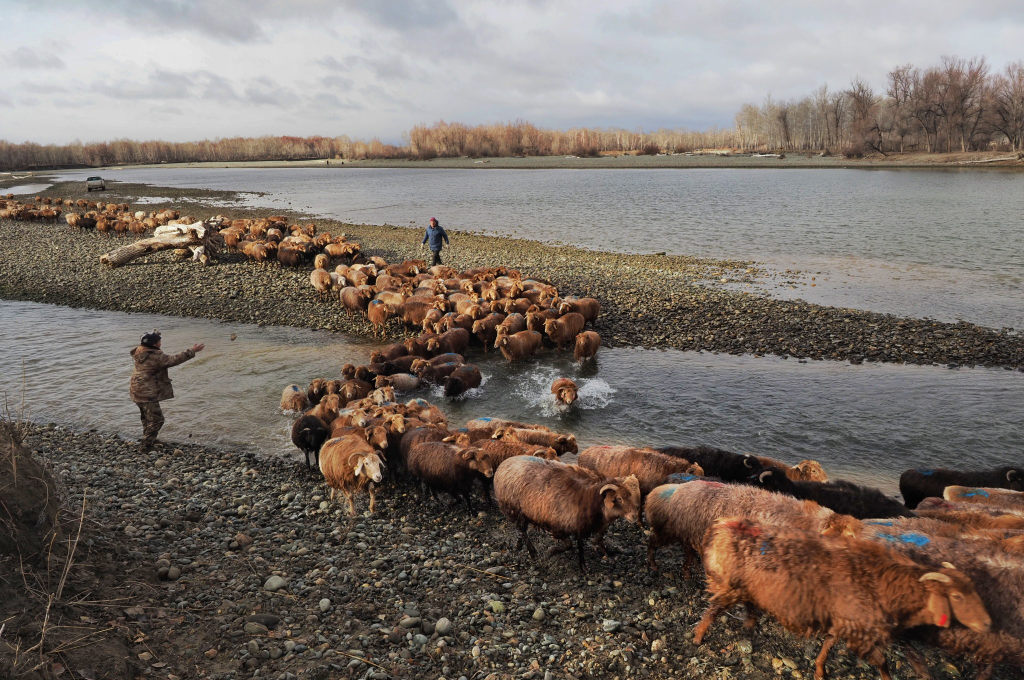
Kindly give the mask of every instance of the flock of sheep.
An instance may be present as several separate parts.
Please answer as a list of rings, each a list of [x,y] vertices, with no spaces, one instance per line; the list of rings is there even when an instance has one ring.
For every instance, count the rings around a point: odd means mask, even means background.
[[[339,379],[315,379],[306,389],[291,384],[282,393],[281,408],[297,412],[291,439],[316,464],[333,493],[341,491],[353,516],[355,493],[368,493],[370,513],[386,474],[416,480],[429,494],[449,493],[472,507],[472,494],[498,506],[534,559],[538,554],[528,529],[539,526],[556,540],[551,553],[575,548],[581,570],[588,539],[603,554],[605,530],[618,518],[648,525],[648,561],[653,570],[658,549],[680,545],[686,570],[701,559],[711,603],[693,633],[698,645],[726,607],[744,603],[749,627],[765,612],[796,635],[824,635],[814,677],[823,678],[828,653],[838,639],[889,678],[884,652],[898,642],[920,677],[929,677],[923,658],[908,642],[922,642],[974,661],[983,680],[997,664],[1024,665],[1024,470],[1011,466],[975,473],[932,468],[906,471],[899,480],[905,506],[877,489],[829,479],[818,462],[806,460],[791,467],[776,460],[701,446],[652,448],[594,446],[579,453],[575,437],[541,426],[482,417],[452,429],[441,409],[420,397],[398,403],[396,395],[428,383],[441,384],[449,397],[480,385],[480,371],[463,358],[472,340],[500,350],[509,361],[531,357],[547,342],[559,348],[573,344],[578,361],[594,357],[601,342],[596,332],[583,329],[601,313],[596,299],[560,297],[554,287],[499,266],[465,271],[410,260],[397,265],[363,255],[358,244],[274,217],[261,220],[236,220],[220,231],[226,244],[259,263],[273,258],[287,266],[316,265],[309,281],[320,295],[336,297],[348,313],[364,313],[378,331],[392,317],[423,334],[374,352],[365,366],[345,365]],[[44,198],[23,206],[8,195],[0,217],[57,221],[65,207],[88,211],[65,215],[70,226],[139,233],[179,218],[177,212],[128,213],[128,206]],[[571,380],[561,379],[551,386],[557,400],[571,404],[577,391]],[[349,260],[328,271],[331,258]],[[559,460],[578,453],[575,465]]]
[[[805,460],[790,467],[776,460],[704,447],[637,448],[626,446],[595,446],[579,452],[575,438],[540,425],[482,418],[452,428],[440,408],[419,397],[399,403],[395,396],[432,382],[451,397],[480,384],[480,370],[464,361],[472,339],[501,350],[510,361],[530,357],[546,342],[558,347],[574,343],[578,359],[593,357],[601,339],[583,327],[601,312],[596,300],[561,298],[553,287],[499,267],[461,272],[412,260],[393,266],[380,261],[356,262],[328,271],[322,260],[310,280],[321,295],[337,295],[349,313],[362,312],[379,328],[392,316],[423,334],[374,352],[365,366],[345,365],[338,380],[317,378],[306,388],[290,384],[283,393],[281,407],[301,413],[292,426],[292,441],[316,464],[333,493],[341,491],[353,516],[356,493],[368,493],[370,513],[386,476],[412,479],[429,494],[448,493],[472,508],[477,492],[485,504],[496,503],[534,560],[538,552],[528,530],[537,526],[555,539],[551,554],[575,548],[579,567],[585,571],[585,543],[605,554],[604,534],[615,519],[648,524],[648,560],[653,570],[658,549],[681,545],[687,570],[696,556],[702,560],[711,603],[694,632],[699,645],[724,608],[745,603],[750,626],[760,611],[769,614],[794,634],[825,636],[814,674],[824,678],[827,655],[838,639],[889,678],[884,652],[898,642],[921,677],[929,677],[923,657],[908,643],[918,641],[973,660],[985,679],[997,663],[1024,665],[1024,471],[1012,467],[975,473],[942,470],[909,470],[899,480],[906,506],[877,489],[828,478],[820,463]],[[572,403],[576,390],[570,379],[558,379],[551,390],[561,402]],[[575,464],[559,460],[576,454]]]
[[[69,226],[80,229],[93,229],[101,233],[133,234],[142,235],[175,220],[182,224],[190,224],[196,221],[192,218],[186,217],[180,219],[179,211],[167,210],[158,212],[130,211],[130,205],[92,201],[84,199],[77,200],[37,196],[32,203],[21,203],[13,198],[13,194],[7,194],[0,210],[0,218],[28,221],[56,222],[62,215]]]

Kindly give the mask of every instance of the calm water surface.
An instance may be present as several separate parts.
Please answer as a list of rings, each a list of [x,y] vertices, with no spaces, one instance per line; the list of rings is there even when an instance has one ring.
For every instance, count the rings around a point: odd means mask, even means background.
[[[1001,370],[845,364],[635,349],[602,350],[595,364],[583,370],[552,350],[536,361],[511,367],[498,355],[472,355],[486,376],[483,386],[461,401],[446,401],[436,389],[417,393],[442,405],[454,423],[483,415],[533,421],[576,434],[582,446],[606,443],[650,444],[703,443],[772,456],[791,462],[814,457],[834,475],[875,484],[895,494],[898,474],[912,465],[975,467],[1020,461],[1024,443],[1024,373]],[[290,417],[279,410],[280,391],[292,381],[305,385],[315,376],[336,377],[345,362],[363,363],[373,345],[326,332],[151,315],[82,310],[31,303],[0,301],[0,388],[13,404],[21,399],[23,369],[28,415],[35,420],[138,437],[140,428],[137,409],[127,396],[132,363],[128,353],[144,330],[162,329],[166,351],[178,352],[196,342],[206,342],[204,353],[171,371],[176,398],[163,404],[167,422],[162,434],[166,439],[251,448],[269,455],[297,455],[289,440]],[[581,385],[581,402],[567,411],[556,408],[548,392],[552,380],[571,376]]]
[[[761,261],[778,270],[797,269],[808,273],[791,284],[774,277],[757,288],[769,295],[947,321],[961,319],[994,327],[1024,327],[1024,173],[993,170],[703,169],[551,170],[377,169],[133,169],[106,171],[111,179],[165,186],[250,192],[245,203],[270,209],[286,207],[356,223],[424,226],[429,216],[438,216],[444,225],[454,228],[576,244],[600,250],[667,253]],[[92,172],[65,175],[80,180]]]

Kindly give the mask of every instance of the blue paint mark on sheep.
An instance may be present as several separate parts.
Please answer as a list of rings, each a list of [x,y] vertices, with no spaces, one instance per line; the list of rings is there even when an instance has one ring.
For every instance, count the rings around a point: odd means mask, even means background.
[[[695,475],[684,473],[673,473],[666,478],[666,481],[673,483],[682,483],[699,480],[702,478]]]
[[[297,392],[299,391],[299,387],[296,385],[292,385],[291,388],[293,392]]]
[[[988,497],[991,495],[983,489],[973,489],[972,491],[961,494],[962,497],[972,497],[977,496]]]
[[[490,417],[484,417],[476,419],[482,422],[491,422],[493,419]]]
[[[669,499],[676,491],[678,487],[671,485],[662,490],[659,494],[659,498],[665,500]]]
[[[761,555],[765,555],[771,548],[771,543],[770,539],[765,539],[762,543],[759,551]]]
[[[930,543],[930,539],[922,534],[912,532],[901,534],[897,537],[900,542],[915,545],[921,547]]]
[[[874,520],[864,521],[865,524],[880,526],[885,526],[890,527],[894,526],[894,523],[890,521]]]
[[[528,461],[535,462],[542,462],[540,463],[548,462],[544,459],[539,457],[533,456],[522,456],[521,458]]]
[[[916,471],[921,474],[927,476],[935,475],[934,474],[934,470],[930,469],[917,469]]]

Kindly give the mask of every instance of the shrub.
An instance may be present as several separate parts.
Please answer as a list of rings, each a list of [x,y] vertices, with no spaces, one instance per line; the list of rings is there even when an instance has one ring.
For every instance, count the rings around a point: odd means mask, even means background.
[[[864,157],[865,153],[862,145],[849,145],[843,149],[842,154],[844,158],[851,159],[859,159]]]
[[[597,157],[601,154],[596,144],[589,145],[577,144],[572,151],[573,155],[581,157]]]
[[[661,149],[658,145],[653,143],[649,143],[644,145],[638,152],[638,155],[648,155],[652,156],[657,155],[661,153]]]

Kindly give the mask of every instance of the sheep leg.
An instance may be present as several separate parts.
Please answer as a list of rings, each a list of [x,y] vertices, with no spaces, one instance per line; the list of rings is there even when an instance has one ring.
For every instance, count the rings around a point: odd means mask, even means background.
[[[654,556],[655,552],[660,546],[660,540],[656,532],[652,531],[648,540],[647,552],[649,568],[653,571],[658,571],[659,568],[655,561]]]
[[[353,495],[351,491],[347,489],[343,489],[343,492],[346,498],[349,509],[349,514],[354,517],[356,514],[354,503]]]
[[[694,636],[693,641],[695,645],[700,645],[705,635],[717,616],[723,611],[724,606],[711,602],[702,618],[694,628]]]
[[[517,550],[520,549],[525,544],[526,547],[531,558],[531,560],[536,561],[537,557],[537,551],[528,533],[529,523],[525,518],[520,524],[521,535]]]
[[[883,650],[879,647],[875,647],[871,652],[869,657],[866,660],[877,668],[882,680],[891,680],[891,676],[889,672]]]
[[[576,544],[578,557],[578,561],[581,572],[585,574],[587,573],[587,569],[584,557],[584,550],[585,542],[581,536],[576,536]]]
[[[747,602],[745,605],[747,616],[743,623],[743,628],[749,630],[750,630],[756,627],[758,620],[758,615],[757,608],[753,605]]]
[[[375,509],[375,499],[376,497],[375,486],[371,483],[368,490],[370,500],[369,503],[369,510],[372,515]]]
[[[572,543],[570,538],[562,538],[558,539],[559,543],[549,548],[548,553],[550,555],[560,554],[572,549]]]
[[[932,675],[928,669],[926,661],[921,653],[909,643],[902,645],[902,651],[918,677],[922,680],[932,680]],[[976,678],[982,678],[980,670]]]

